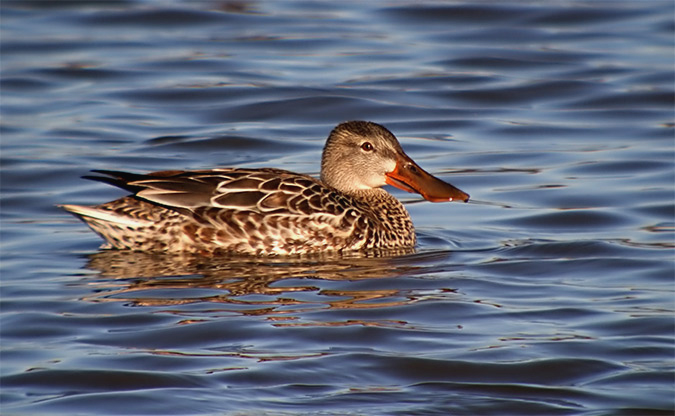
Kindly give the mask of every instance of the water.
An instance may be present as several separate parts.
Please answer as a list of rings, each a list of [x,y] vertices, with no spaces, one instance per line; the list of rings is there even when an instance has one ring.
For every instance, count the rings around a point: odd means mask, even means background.
[[[672,1],[610,2],[246,2],[1,2],[2,218],[1,404],[3,414],[236,414],[671,415],[674,410],[674,260],[674,7]],[[406,203],[418,230],[419,245],[415,254],[370,258],[276,259],[198,258],[99,251],[100,239],[74,218],[54,207],[60,203],[96,204],[124,195],[121,190],[79,178],[91,169],[158,170],[225,166],[276,167],[318,175],[320,150],[331,127],[347,119],[368,119],[385,125],[397,135],[409,155],[428,170],[471,194],[471,204],[431,204],[410,193],[391,191]]]

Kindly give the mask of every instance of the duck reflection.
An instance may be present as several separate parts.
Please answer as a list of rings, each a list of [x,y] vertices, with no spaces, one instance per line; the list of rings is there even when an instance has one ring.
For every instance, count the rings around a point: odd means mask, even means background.
[[[412,250],[407,249],[348,256],[342,255],[301,258],[206,257],[187,254],[157,254],[114,250],[97,252],[89,257],[88,268],[99,272],[102,278],[88,284],[98,286],[95,294],[86,299],[95,302],[124,302],[134,306],[171,306],[200,303],[207,305],[220,304],[219,312],[233,312],[246,315],[280,315],[327,308],[342,309],[361,309],[397,306],[416,302],[417,296],[411,291],[394,288],[389,284],[358,285],[358,289],[346,290],[343,285],[330,283],[338,281],[357,281],[394,278],[403,275],[413,275],[428,272],[429,258],[448,257],[448,253],[414,254]],[[276,320],[294,319],[278,316]],[[175,313],[184,313],[189,311],[183,310]]]

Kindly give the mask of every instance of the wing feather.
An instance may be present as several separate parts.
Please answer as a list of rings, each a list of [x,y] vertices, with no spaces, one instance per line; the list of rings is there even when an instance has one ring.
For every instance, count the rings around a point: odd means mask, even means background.
[[[335,193],[310,176],[277,169],[216,169],[214,170],[179,171],[167,171],[155,172],[145,175],[114,171],[95,171],[109,177],[93,176],[88,178],[108,183],[130,191],[143,200],[169,208],[194,210],[198,208],[211,208],[262,213],[281,213],[303,215],[321,213],[338,216],[346,207]]]

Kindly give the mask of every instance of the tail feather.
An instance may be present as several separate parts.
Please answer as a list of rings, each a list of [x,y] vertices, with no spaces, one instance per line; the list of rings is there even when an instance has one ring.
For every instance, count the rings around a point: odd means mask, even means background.
[[[147,185],[137,185],[137,183],[156,178],[160,179],[178,176],[187,172],[179,170],[171,170],[154,172],[147,174],[138,174],[127,172],[111,170],[92,170],[93,173],[101,174],[106,176],[88,175],[82,176],[82,178],[101,182],[109,184],[131,192],[132,194],[136,194],[142,190],[147,189]]]
[[[148,221],[137,219],[124,215],[120,215],[113,211],[108,210],[104,210],[94,206],[85,206],[64,204],[66,205],[56,205],[59,207],[73,214],[83,220],[85,223],[90,224],[94,222],[101,222],[126,227],[137,227],[147,225]]]
[[[137,180],[143,179],[143,175],[142,175],[119,171],[105,170],[92,170],[92,172],[108,176],[84,175],[82,178],[101,182],[109,184],[131,192],[135,194],[143,188],[138,186],[130,185],[130,182],[133,182]]]

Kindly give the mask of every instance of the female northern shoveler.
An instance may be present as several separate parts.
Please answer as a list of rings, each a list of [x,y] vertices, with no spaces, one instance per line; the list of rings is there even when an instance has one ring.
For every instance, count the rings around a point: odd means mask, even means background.
[[[97,206],[62,205],[64,209],[76,215],[109,243],[104,247],[145,251],[179,251],[205,253],[236,253],[260,255],[281,255],[350,250],[402,248],[415,246],[416,239],[412,222],[404,206],[381,186],[388,184],[410,192],[417,192],[429,201],[438,202],[458,200],[467,202],[469,195],[423,170],[404,152],[395,136],[383,126],[366,121],[351,121],[340,124],[330,133],[323,151],[320,180],[305,175],[277,169],[243,169],[231,168],[190,171],[162,171],[143,175],[114,171],[93,171],[108,176],[84,176],[123,188],[134,194]]]

